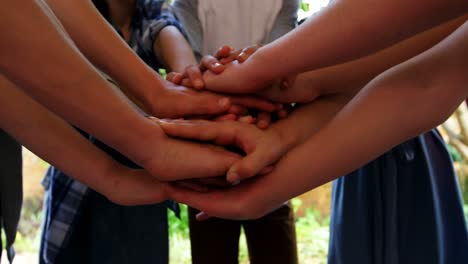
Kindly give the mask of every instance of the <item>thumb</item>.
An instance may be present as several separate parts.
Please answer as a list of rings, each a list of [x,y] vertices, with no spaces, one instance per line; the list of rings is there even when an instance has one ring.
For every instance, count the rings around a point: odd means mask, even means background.
[[[224,113],[228,110],[231,105],[231,101],[229,98],[209,93],[210,92],[196,92],[198,93],[187,95],[184,100],[182,100],[179,105],[182,109],[179,110],[186,115],[194,116],[199,115],[218,115]]]
[[[255,176],[261,172],[264,168],[269,166],[276,161],[276,155],[271,153],[267,153],[263,151],[256,151],[246,156],[240,160],[235,162],[231,167],[227,173],[227,179],[231,184],[235,184],[242,180]]]

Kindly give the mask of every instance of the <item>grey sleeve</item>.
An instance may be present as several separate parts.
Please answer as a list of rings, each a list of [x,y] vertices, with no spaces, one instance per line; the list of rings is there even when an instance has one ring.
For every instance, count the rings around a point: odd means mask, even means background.
[[[269,43],[279,38],[295,28],[297,25],[297,14],[299,7],[299,0],[283,0],[282,7],[274,23],[271,31],[269,35],[265,39],[263,44]]]
[[[203,32],[202,28],[201,23],[198,17],[198,0],[175,0],[172,5],[174,13],[179,21],[182,25],[186,32],[188,40],[196,57],[199,62],[203,55],[202,53],[203,39]]]

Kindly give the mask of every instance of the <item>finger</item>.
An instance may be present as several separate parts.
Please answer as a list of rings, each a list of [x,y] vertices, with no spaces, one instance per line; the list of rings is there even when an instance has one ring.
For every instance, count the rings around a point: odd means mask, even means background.
[[[174,112],[180,114],[177,116],[186,116],[190,115],[194,116],[201,115],[219,115],[225,113],[230,108],[232,104],[230,99],[226,97],[222,97],[216,94],[208,92],[194,92],[192,93],[186,93],[178,99],[179,100],[173,104]]]
[[[220,59],[225,58],[229,56],[233,50],[233,48],[228,45],[224,45],[219,49],[218,50],[215,55],[215,58]]]
[[[277,108],[276,104],[273,103],[265,99],[260,98],[253,96],[232,96],[231,99],[233,104],[243,106],[248,108],[255,109],[262,111],[270,112],[274,112]]]
[[[258,50],[259,46],[255,45],[256,46],[251,46],[243,49],[241,53],[240,53],[236,59],[241,63],[248,59],[252,54]]]
[[[191,80],[187,77],[188,78],[183,78],[181,81],[180,85],[185,86],[183,87],[193,88],[193,85]]]
[[[297,76],[298,75],[295,75],[288,77],[283,80],[281,84],[280,89],[284,90],[287,89],[288,89],[293,86],[296,80]]]
[[[180,85],[182,81],[183,77],[184,76],[180,73],[175,72],[171,72],[167,75],[166,80],[167,80],[177,85]]]
[[[260,151],[255,151],[242,159],[234,163],[232,167],[229,170],[227,174],[227,180],[231,183],[236,183],[242,180],[255,176],[261,172],[264,168],[269,166],[277,160],[273,159],[278,155]]]
[[[220,60],[221,63],[224,64],[224,65],[229,63],[237,59],[237,58],[242,51],[240,50],[236,51],[235,51],[231,53],[228,57],[222,58]]]
[[[186,68],[186,72],[188,77],[193,85],[193,88],[198,89],[198,90],[203,89],[205,85],[203,79],[202,74],[199,68],[200,67],[198,67],[194,65],[191,65]]]
[[[284,109],[283,109],[279,111],[278,112],[278,117],[281,119],[283,119],[287,117],[288,116],[288,112]]]
[[[255,118],[249,115],[245,116],[243,116],[238,118],[238,121],[242,123],[249,124],[254,124],[256,120]]]
[[[211,141],[215,139],[218,135],[219,127],[220,127],[219,123],[206,123],[209,121],[191,120],[159,120],[160,126],[167,135],[174,137],[204,141]]]
[[[211,203],[221,194],[216,191],[205,193],[200,193],[196,192],[183,188],[179,187],[170,182],[170,189],[168,192],[171,199],[177,202],[187,204],[192,207],[200,210],[201,208],[205,209],[208,207],[209,211],[213,212],[218,211],[223,208],[218,208],[218,205]]]
[[[164,132],[168,135],[174,137],[204,141],[212,141],[218,144],[223,145],[233,144],[236,136],[235,122],[226,121],[224,122],[212,122],[199,120],[197,121],[187,121],[183,120],[179,121],[174,121],[160,120],[160,125]]]
[[[278,111],[278,116],[280,119],[284,119],[285,118],[289,115],[293,108],[291,104],[285,104],[282,109]]]
[[[216,177],[212,178],[207,178],[197,179],[196,181],[201,184],[205,186],[211,186],[219,188],[223,188],[230,187],[231,185],[230,183],[226,181],[225,177]]]
[[[280,85],[280,89],[283,90],[289,89],[290,87],[290,82],[289,84],[288,80],[282,80]]]
[[[225,66],[219,62],[220,61],[213,56],[207,55],[209,56],[204,56],[201,61],[199,67],[202,72],[209,70],[214,73],[216,74],[220,74],[221,73],[225,70]]]
[[[247,115],[248,113],[248,109],[246,107],[238,105],[233,105],[228,109],[228,113],[238,115],[238,116],[243,115]]]
[[[262,169],[258,174],[261,175],[265,175],[270,173],[274,170],[274,166],[272,165],[270,166],[268,166]]]
[[[263,112],[259,112],[257,116],[257,127],[261,129],[264,129],[268,128],[271,122],[271,113],[262,111]]]
[[[186,180],[182,181],[174,182],[175,185],[179,187],[198,192],[209,192],[210,190],[208,187],[198,183],[194,182],[190,180]]]
[[[212,120],[218,122],[225,121],[236,121],[238,116],[236,114],[232,114],[230,113],[228,114],[222,115],[217,117]]]
[[[204,212],[201,212],[196,215],[196,220],[199,221],[204,221],[212,217],[209,216],[209,215]]]

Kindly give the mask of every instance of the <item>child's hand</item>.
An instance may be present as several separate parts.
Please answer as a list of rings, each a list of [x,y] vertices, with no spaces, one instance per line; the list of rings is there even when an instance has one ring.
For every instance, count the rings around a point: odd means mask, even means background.
[[[173,82],[174,84],[197,89],[201,89],[205,88],[205,84],[202,75],[203,72],[209,71],[215,74],[219,74],[223,72],[225,68],[224,65],[232,62],[233,61],[237,61],[241,63],[248,59],[260,46],[257,45],[248,47],[240,50],[234,51],[229,45],[225,45],[216,52],[215,56],[209,55],[204,56],[198,66],[192,65],[188,66],[183,73],[171,72],[167,75],[167,80]]]
[[[166,79],[174,84],[192,88],[197,89],[203,89],[205,85],[202,75],[202,73],[206,71],[210,71],[215,74],[219,74],[223,72],[225,68],[222,63],[223,59],[225,61],[226,59],[231,57],[233,53],[231,47],[225,45],[218,50],[215,56],[209,55],[204,56],[201,61],[199,65],[191,65],[185,68],[185,71],[180,73],[176,72],[171,72],[167,75]]]
[[[172,120],[162,120],[160,124],[165,133],[170,136],[193,140],[210,141],[223,146],[233,146],[241,149],[247,156],[240,160],[234,163],[227,173],[227,180],[232,183],[254,176],[260,173],[267,173],[273,164],[280,159],[285,152],[290,149],[290,142],[283,138],[275,129],[261,130],[254,126],[237,122],[228,121],[222,122],[200,121]]]
[[[257,76],[262,69],[249,69],[244,62],[243,65],[236,60],[228,64],[224,65],[225,68],[222,74],[215,74],[209,71],[205,72],[203,76],[205,82],[205,86],[207,90],[223,93],[238,94],[250,94],[265,89],[268,85],[258,81]]]

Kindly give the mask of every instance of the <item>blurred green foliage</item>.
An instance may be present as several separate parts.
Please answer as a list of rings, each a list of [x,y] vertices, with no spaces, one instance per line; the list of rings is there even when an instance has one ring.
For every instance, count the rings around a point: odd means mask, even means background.
[[[329,220],[329,216],[323,216],[316,210],[309,208],[303,217],[297,218],[296,223],[296,229],[298,252],[301,263],[326,263],[326,259],[328,250],[328,244],[329,234],[328,230]],[[189,231],[186,206],[181,204],[181,219],[178,219],[173,213],[169,213],[169,233],[171,245],[170,250],[171,259],[170,263],[175,263],[180,264],[190,263],[190,250]],[[248,251],[243,231],[240,238],[239,251],[239,264],[249,263],[248,256]],[[303,202],[296,197],[291,201],[296,212]]]

